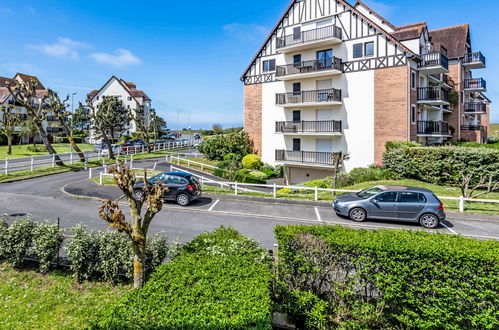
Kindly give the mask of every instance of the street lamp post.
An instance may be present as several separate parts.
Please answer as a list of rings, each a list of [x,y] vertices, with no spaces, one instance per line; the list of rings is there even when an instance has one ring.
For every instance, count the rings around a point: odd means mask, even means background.
[[[71,97],[71,113],[70,130],[70,136],[73,137],[73,123],[74,111],[74,107],[73,96],[77,94],[76,92],[72,92]],[[72,154],[72,146],[70,143],[70,151]]]

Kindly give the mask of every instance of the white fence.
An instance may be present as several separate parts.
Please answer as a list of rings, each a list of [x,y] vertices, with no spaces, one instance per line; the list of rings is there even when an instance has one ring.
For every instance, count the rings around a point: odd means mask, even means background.
[[[0,169],[2,169],[3,174],[7,175],[12,172],[29,170],[33,172],[36,168],[45,167],[55,167],[57,162],[56,155],[44,155],[42,156],[32,156],[30,157],[6,159],[0,160]],[[122,148],[116,149],[115,156],[117,157],[130,156],[130,158],[133,162],[133,155],[147,153],[147,147],[143,146],[139,146]],[[166,142],[152,145],[153,151],[165,151],[192,146],[192,143],[188,142]],[[102,151],[98,152],[90,151],[83,152],[85,158],[84,167],[86,171],[88,162],[89,160],[104,160],[109,157],[108,152]],[[64,153],[58,154],[59,158],[66,164],[73,164],[81,161],[80,160],[78,153],[73,152],[71,153]]]

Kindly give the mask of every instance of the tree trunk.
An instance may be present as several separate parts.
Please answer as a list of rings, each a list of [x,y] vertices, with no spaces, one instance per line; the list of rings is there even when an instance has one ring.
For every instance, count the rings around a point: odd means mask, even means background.
[[[10,155],[12,154],[12,134],[8,133],[10,134],[6,134],[8,142],[8,149],[7,154]]]
[[[59,119],[59,122],[64,130],[68,140],[74,151],[77,152],[78,155],[80,159],[80,162],[84,163],[85,161],[85,157],[83,153],[79,147],[77,145],[74,139],[71,135],[71,133],[65,122],[63,120]]]
[[[140,288],[143,286],[145,277],[145,237],[141,237],[139,242],[135,241],[133,242],[134,256],[134,273],[133,277],[134,283],[134,288]]]
[[[114,152],[112,148],[112,144],[107,135],[103,131],[102,133],[102,137],[104,141],[108,147],[109,151],[109,158],[111,159],[115,159],[115,157]]]
[[[34,122],[34,123],[41,137],[46,149],[50,154],[55,156],[55,160],[57,165],[61,166],[65,166],[63,162],[55,150],[52,146],[46,133],[41,124],[41,122],[35,121]]]

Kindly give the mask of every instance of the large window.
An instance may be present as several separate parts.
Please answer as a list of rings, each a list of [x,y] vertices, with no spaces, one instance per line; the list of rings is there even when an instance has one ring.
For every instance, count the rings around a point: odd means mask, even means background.
[[[270,59],[272,60],[267,60],[263,61],[263,72],[275,71],[276,69],[276,60],[274,59]]]
[[[374,56],[374,42],[365,42],[367,43],[362,43],[354,44],[353,47],[353,58],[359,58],[363,57]]]
[[[319,51],[316,53],[316,57],[318,61],[318,66],[322,68],[330,68],[332,65],[333,50],[331,49],[326,50]]]
[[[364,56],[373,56],[374,54],[374,42],[368,42],[364,44]]]
[[[362,43],[358,43],[353,45],[353,58],[358,58],[363,57],[363,45]]]

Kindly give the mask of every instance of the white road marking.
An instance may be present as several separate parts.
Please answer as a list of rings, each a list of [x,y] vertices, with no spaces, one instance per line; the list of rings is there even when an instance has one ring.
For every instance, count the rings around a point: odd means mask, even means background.
[[[322,220],[317,207],[314,207],[315,211],[317,217],[319,222],[322,222]]]
[[[458,233],[446,225],[442,222],[441,221],[441,225],[447,229],[452,233],[455,235],[459,234]]]
[[[208,210],[208,211],[212,211],[216,205],[217,205],[220,200],[216,200],[215,203],[213,203],[209,209]]]

